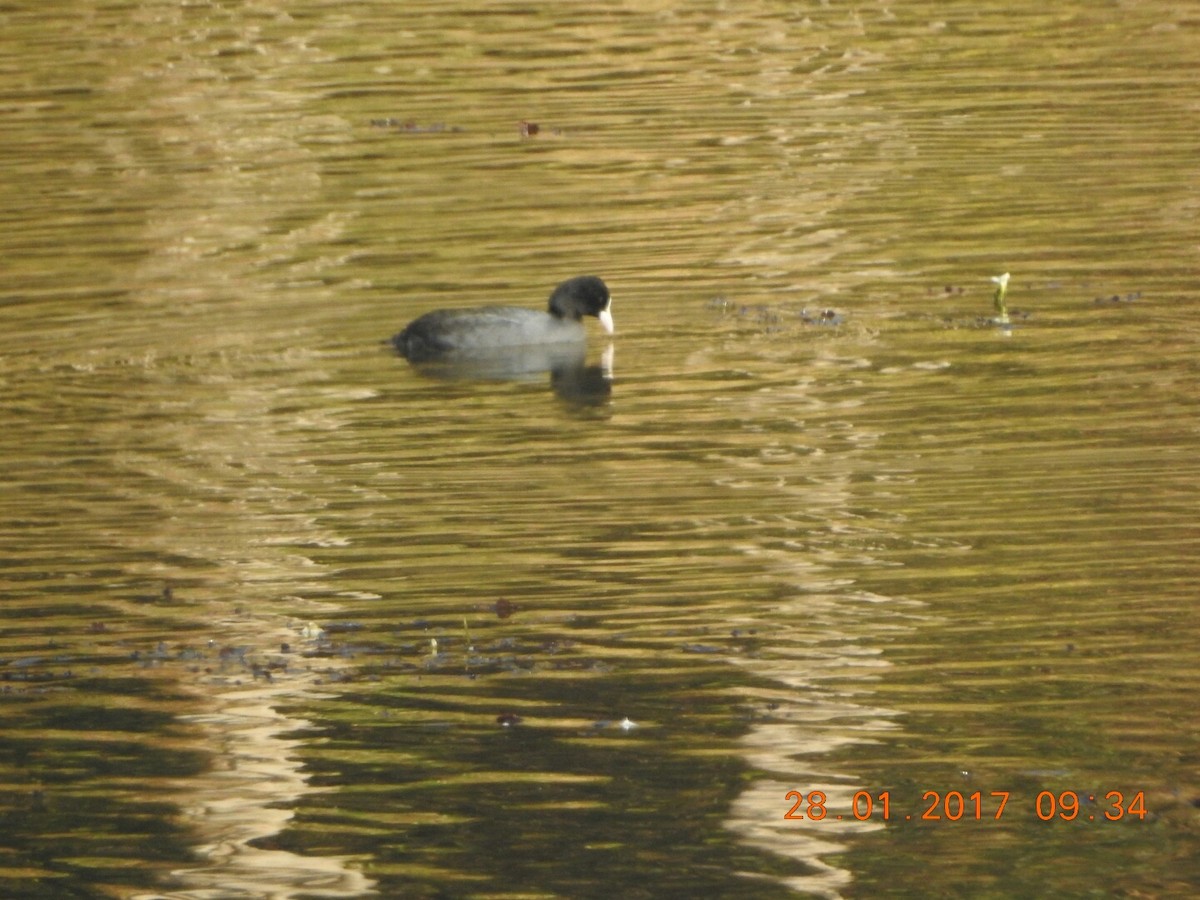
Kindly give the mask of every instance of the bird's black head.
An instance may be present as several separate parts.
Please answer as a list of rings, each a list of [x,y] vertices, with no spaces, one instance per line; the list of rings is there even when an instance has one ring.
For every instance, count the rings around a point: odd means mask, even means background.
[[[549,311],[556,317],[579,321],[585,314],[599,318],[606,332],[612,333],[613,327],[610,309],[611,297],[608,288],[599,277],[588,275],[572,278],[558,285],[552,293],[549,302]]]

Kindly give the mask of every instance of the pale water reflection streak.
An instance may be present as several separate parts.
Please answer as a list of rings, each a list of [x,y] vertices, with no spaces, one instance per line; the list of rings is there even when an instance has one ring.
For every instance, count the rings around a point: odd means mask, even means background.
[[[1180,4],[810,4],[398,4],[254,1],[0,9],[10,53],[0,84],[10,122],[0,143],[6,313],[0,380],[6,390],[0,647],[9,713],[3,740],[4,890],[175,898],[535,893],[559,896],[906,896],[1118,891],[1182,897],[1196,883],[1193,671],[1196,465],[1196,22]],[[539,303],[546,284],[588,270],[604,276],[618,300],[619,334],[577,356],[415,371],[385,349],[386,337],[430,306]],[[906,829],[901,823],[784,820],[788,791],[820,791],[845,815],[856,792],[952,787],[959,779],[1028,791],[1144,786],[1155,815],[1106,832],[1012,813],[1003,825]],[[990,277],[1012,269],[1010,303],[1030,316],[1003,333],[990,326]]]

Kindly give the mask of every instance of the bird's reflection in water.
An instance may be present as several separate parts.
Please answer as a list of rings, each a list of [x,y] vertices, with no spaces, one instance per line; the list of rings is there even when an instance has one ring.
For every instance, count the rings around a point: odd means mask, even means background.
[[[477,353],[469,357],[456,358],[452,357],[412,364],[421,375],[444,381],[499,381],[532,382],[549,373],[551,387],[559,398],[575,406],[595,406],[605,403],[611,397],[614,349],[610,342],[597,362],[587,363],[585,344],[567,344],[498,348],[483,354]]]

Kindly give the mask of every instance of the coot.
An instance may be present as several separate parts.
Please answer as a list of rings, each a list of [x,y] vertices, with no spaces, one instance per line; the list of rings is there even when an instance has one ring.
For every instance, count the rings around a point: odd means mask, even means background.
[[[392,338],[392,342],[401,355],[414,362],[441,359],[459,359],[513,351],[522,347],[538,347],[553,345],[583,344],[586,340],[586,331],[581,320],[584,315],[596,316],[607,334],[613,332],[610,293],[601,278],[589,275],[572,278],[558,285],[551,294],[547,312],[519,307],[486,307],[456,310],[439,310],[427,313],[414,320]]]

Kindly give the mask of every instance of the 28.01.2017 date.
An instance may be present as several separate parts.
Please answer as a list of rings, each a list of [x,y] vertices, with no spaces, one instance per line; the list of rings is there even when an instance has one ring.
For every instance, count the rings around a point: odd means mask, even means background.
[[[1033,805],[1034,814],[1042,821],[1105,821],[1114,822],[1129,818],[1144,820],[1147,814],[1144,791],[1138,791],[1128,798],[1124,792],[1113,790],[1102,795],[1044,791],[1038,793]],[[922,798],[927,805],[917,818],[922,821],[999,821],[1005,813],[1011,796],[1010,791],[991,791],[985,796],[981,790],[966,794],[956,790],[944,792],[930,790],[923,793]],[[831,818],[841,820],[847,816],[830,811],[827,795],[816,789],[807,793],[791,789],[784,797],[792,805],[784,812],[783,819],[819,821]],[[883,791],[873,794],[864,790],[854,793],[848,812],[851,818],[862,822],[878,816],[884,821],[913,820],[914,814],[892,815],[890,791]],[[1085,811],[1083,801],[1095,808]]]

